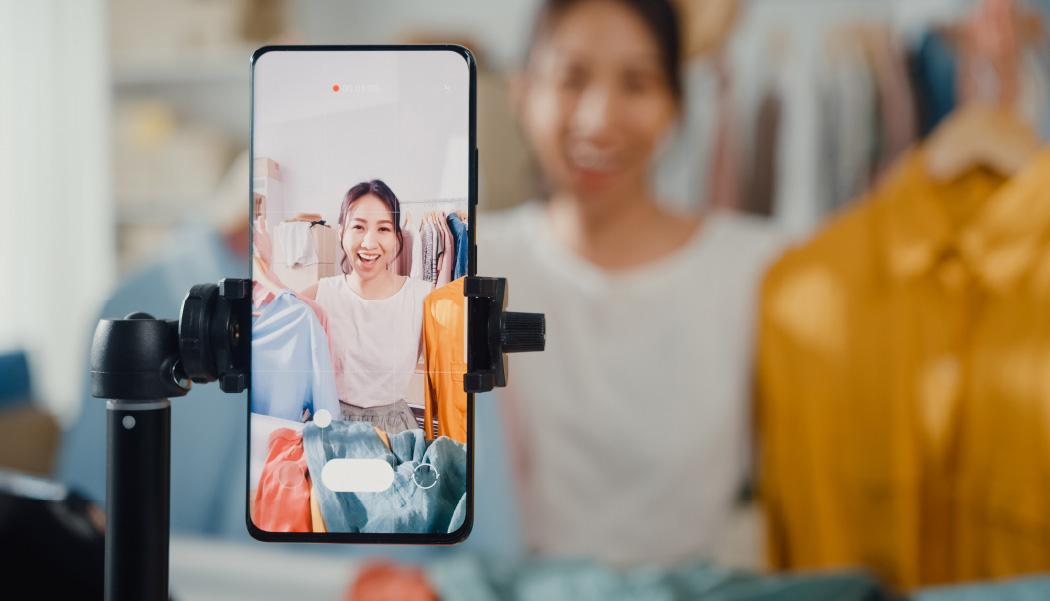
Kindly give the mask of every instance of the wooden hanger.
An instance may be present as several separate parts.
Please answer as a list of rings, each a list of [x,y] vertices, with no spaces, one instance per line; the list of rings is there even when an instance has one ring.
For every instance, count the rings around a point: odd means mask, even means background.
[[[1037,154],[1040,148],[1039,138],[1032,126],[1024,121],[1013,108],[1018,94],[1021,71],[1020,62],[1022,38],[1018,35],[1019,23],[1013,0],[983,0],[959,32],[960,58],[960,96],[968,101],[951,113],[930,135],[925,146],[928,173],[936,180],[951,180],[976,167],[990,168],[1005,176],[1013,176]],[[996,79],[995,99],[986,98],[992,93],[981,89],[990,75]]]
[[[926,159],[928,172],[935,180],[950,181],[976,167],[987,167],[1005,176],[1012,176],[1022,169],[1039,152],[1040,146],[1039,138],[1028,124],[1023,122],[1011,108],[989,103],[971,103],[954,110],[930,136],[926,144]]]

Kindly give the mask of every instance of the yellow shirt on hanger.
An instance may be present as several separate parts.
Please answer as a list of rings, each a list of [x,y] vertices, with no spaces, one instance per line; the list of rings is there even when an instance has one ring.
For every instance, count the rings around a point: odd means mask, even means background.
[[[427,296],[424,302],[423,335],[424,341],[424,360],[426,365],[424,423],[430,425],[433,417],[438,418],[438,436],[447,436],[461,443],[467,444],[467,394],[464,390],[464,378],[467,368],[465,356],[465,311],[464,278],[461,277],[444,286],[437,288]],[[426,438],[432,438],[432,428],[426,427]]]
[[[758,378],[758,419],[762,448],[761,496],[768,520],[768,552],[773,568],[794,568],[858,565],[873,569],[893,587],[903,588],[1050,570],[1050,152],[1045,152],[1011,181],[979,168],[947,184],[929,181],[922,150],[912,150],[870,195],[836,218],[809,243],[786,254],[768,273],[762,296]]]

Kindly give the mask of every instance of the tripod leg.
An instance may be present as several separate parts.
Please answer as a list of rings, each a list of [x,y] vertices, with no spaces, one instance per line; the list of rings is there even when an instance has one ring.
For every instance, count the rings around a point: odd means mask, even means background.
[[[168,575],[170,488],[170,402],[166,399],[151,401],[110,400],[107,404],[107,489],[105,559],[105,601],[168,601]]]

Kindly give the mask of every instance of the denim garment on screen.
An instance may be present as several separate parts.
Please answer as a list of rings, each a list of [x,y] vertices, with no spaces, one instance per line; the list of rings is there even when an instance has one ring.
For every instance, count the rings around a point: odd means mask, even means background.
[[[341,415],[327,337],[313,309],[286,289],[264,307],[260,316],[253,320],[252,333],[252,368],[251,407],[253,412],[298,422],[302,417],[304,408],[310,410],[311,415],[324,408],[334,416]]]
[[[441,437],[428,442],[419,428],[390,436],[389,450],[369,422],[333,421],[327,428],[321,429],[311,422],[304,428],[303,441],[311,478],[314,483],[327,532],[370,533],[451,533],[463,526],[466,508],[466,446],[447,437]],[[321,478],[321,470],[326,462],[337,458],[375,458],[387,461],[395,471],[393,483],[386,491],[371,493],[334,492],[325,487]],[[429,488],[420,488],[413,479],[414,470],[421,464],[428,464],[440,474],[435,484]]]
[[[454,280],[467,275],[468,265],[469,243],[468,228],[455,213],[447,215],[447,224],[455,240],[455,259],[452,280]]]

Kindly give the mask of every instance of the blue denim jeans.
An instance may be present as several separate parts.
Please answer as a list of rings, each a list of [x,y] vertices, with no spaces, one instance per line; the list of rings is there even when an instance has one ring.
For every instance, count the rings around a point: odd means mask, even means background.
[[[413,429],[389,436],[391,447],[387,448],[369,422],[333,421],[327,428],[320,429],[312,421],[306,425],[303,434],[303,443],[309,469],[326,529],[330,532],[367,533],[449,533],[459,529],[464,521],[466,509],[466,446],[447,437],[426,441],[422,429]],[[394,470],[393,484],[386,491],[370,493],[335,492],[326,488],[321,480],[321,470],[326,462],[337,458],[373,458],[386,460]],[[429,489],[420,487],[412,477],[420,464],[428,464],[440,475]]]

